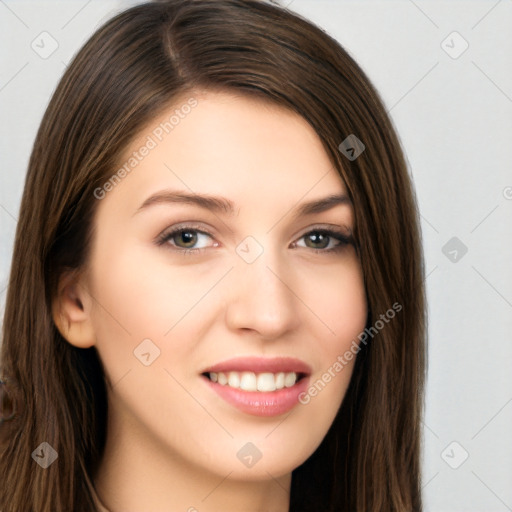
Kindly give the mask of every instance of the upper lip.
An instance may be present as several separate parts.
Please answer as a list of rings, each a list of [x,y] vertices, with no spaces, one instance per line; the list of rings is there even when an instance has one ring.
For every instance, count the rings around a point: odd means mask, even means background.
[[[310,366],[304,362],[296,358],[286,357],[264,358],[260,357],[239,357],[220,362],[206,369],[201,373],[220,372],[238,372],[245,371],[257,373],[270,372],[268,373],[291,372],[300,373],[308,375],[313,371]]]

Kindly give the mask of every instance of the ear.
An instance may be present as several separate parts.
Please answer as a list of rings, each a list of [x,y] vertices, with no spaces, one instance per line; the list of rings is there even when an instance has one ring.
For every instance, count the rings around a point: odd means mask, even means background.
[[[52,302],[52,316],[55,324],[62,336],[71,344],[79,348],[89,348],[95,344],[95,336],[91,318],[92,300],[83,283],[83,278],[75,271],[64,272],[60,277],[57,292]]]

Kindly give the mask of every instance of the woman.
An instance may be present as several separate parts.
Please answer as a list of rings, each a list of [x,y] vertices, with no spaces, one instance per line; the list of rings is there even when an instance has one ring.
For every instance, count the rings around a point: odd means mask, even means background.
[[[228,510],[267,511],[421,511],[420,445],[425,359],[426,318],[418,215],[414,194],[398,139],[379,97],[366,76],[336,41],[302,18],[276,6],[253,0],[169,0],[136,6],[116,16],[93,35],[67,69],[45,113],[30,160],[17,231],[4,318],[1,369],[3,404],[0,510],[49,511]]]

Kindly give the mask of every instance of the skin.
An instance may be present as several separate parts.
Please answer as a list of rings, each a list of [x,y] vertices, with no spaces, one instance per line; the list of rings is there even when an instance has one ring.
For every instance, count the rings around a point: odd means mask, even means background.
[[[295,357],[311,365],[313,383],[347,350],[365,326],[367,307],[362,271],[354,246],[345,244],[340,251],[325,252],[324,245],[305,235],[317,228],[335,228],[348,235],[355,226],[351,204],[339,204],[326,211],[296,218],[292,212],[302,203],[334,194],[348,193],[313,128],[299,115],[274,105],[228,93],[210,91],[193,94],[199,104],[116,186],[97,205],[93,243],[87,268],[78,275],[64,275],[54,305],[54,320],[68,342],[81,348],[95,346],[104,365],[109,388],[108,436],[104,459],[94,481],[103,504],[111,511],[287,512],[292,471],[312,454],[328,431],[349,385],[355,357],[306,405],[298,404],[290,413],[274,417],[259,417],[241,412],[223,400],[204,383],[199,373],[209,366],[236,356]],[[164,189],[223,196],[236,204],[233,216],[189,204],[159,203],[136,211],[149,196]],[[188,245],[180,235],[159,246],[154,239],[182,222],[195,222],[212,236],[198,234],[196,246],[204,251],[185,255],[179,249]],[[249,235],[263,247],[263,253],[249,265],[235,249]],[[147,338],[159,348],[161,354],[147,367],[136,358],[133,351]],[[152,122],[126,150],[126,158],[143,145],[154,128],[173,113],[175,105]],[[235,455],[249,441],[263,454],[260,460],[248,469]],[[329,247],[340,243],[331,237]]]

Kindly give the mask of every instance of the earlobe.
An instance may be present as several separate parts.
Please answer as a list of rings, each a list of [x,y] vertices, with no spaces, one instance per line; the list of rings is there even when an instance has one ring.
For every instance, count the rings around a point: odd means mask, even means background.
[[[91,316],[91,299],[76,273],[69,272],[62,275],[60,279],[57,294],[54,298],[52,304],[52,315],[54,323],[61,334],[69,343],[79,348],[88,348],[94,345],[95,339]]]

